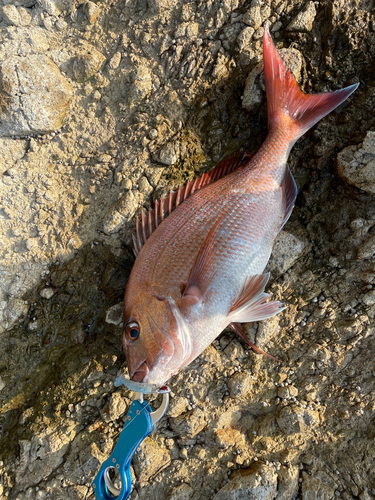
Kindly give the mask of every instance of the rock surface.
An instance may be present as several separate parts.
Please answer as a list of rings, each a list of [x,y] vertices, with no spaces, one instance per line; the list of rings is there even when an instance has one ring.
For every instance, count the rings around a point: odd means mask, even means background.
[[[31,134],[44,134],[59,129],[62,125],[73,95],[73,89],[69,82],[63,77],[55,64],[47,56],[40,54],[32,54],[27,57],[13,57],[6,59],[1,63],[0,74],[2,95],[0,129],[0,136],[25,136]]]
[[[214,500],[243,500],[249,498],[257,498],[260,500],[274,500],[277,488],[277,474],[273,468],[259,463],[248,469],[244,469],[234,476],[234,478],[215,495]]]
[[[375,132],[369,131],[366,136],[362,144],[355,146],[350,146],[346,148],[337,155],[337,173],[343,180],[369,193],[375,193]]]
[[[276,318],[244,326],[250,340],[283,362],[279,364],[252,352],[233,332],[225,331],[192,364],[169,381],[173,393],[170,407],[134,460],[132,500],[204,500],[268,495],[282,499],[338,498],[368,500],[375,495],[373,428],[374,407],[375,217],[372,169],[375,121],[372,67],[375,59],[374,15],[369,2],[317,2],[238,0],[187,2],[180,0],[101,2],[66,0],[5,0],[1,1],[0,40],[1,91],[0,102],[0,497],[12,500],[44,499],[94,499],[91,481],[116,444],[134,393],[112,385],[119,372],[127,373],[121,344],[122,324],[121,302],[134,259],[131,240],[135,215],[161,195],[212,168],[227,155],[242,148],[254,153],[263,141],[267,130],[266,96],[262,74],[262,37],[266,20],[276,44],[306,93],[331,91],[361,81],[361,86],[341,108],[330,114],[294,145],[288,162],[298,185],[296,205],[273,250],[267,293],[287,306]],[[156,410],[161,399],[149,397],[150,405]]]

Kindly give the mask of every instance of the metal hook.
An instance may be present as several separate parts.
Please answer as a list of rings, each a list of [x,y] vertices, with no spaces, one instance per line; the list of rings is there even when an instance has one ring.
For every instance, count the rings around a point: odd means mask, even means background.
[[[164,414],[168,406],[169,400],[169,388],[165,386],[161,390],[163,397],[162,404],[154,413],[147,402],[143,401],[143,394],[138,392],[137,397],[131,405],[126,418],[126,422],[115,447],[111,455],[102,465],[92,484],[95,491],[95,500],[113,500],[114,497],[118,500],[125,500],[129,495],[131,491],[131,481],[130,464],[133,456],[136,450],[143,440],[154,430],[154,426]],[[121,486],[117,487],[113,482],[110,476],[111,468],[118,472],[121,482]]]

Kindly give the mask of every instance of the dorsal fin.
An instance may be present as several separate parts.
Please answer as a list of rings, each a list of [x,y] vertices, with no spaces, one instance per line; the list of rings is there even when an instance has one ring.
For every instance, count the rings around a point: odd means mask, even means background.
[[[136,232],[133,236],[134,252],[136,256],[149,237],[162,221],[193,193],[207,185],[227,175],[242,165],[248,162],[250,157],[245,151],[239,151],[221,160],[218,165],[209,172],[202,175],[202,177],[197,178],[193,181],[189,181],[184,186],[180,186],[176,191],[171,190],[168,196],[162,196],[160,200],[155,200],[155,207],[148,210],[142,209],[141,218],[136,217]]]

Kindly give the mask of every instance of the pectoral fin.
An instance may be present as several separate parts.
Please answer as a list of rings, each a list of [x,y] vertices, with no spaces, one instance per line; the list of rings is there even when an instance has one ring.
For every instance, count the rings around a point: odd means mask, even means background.
[[[269,277],[269,273],[259,275],[250,276],[245,283],[243,288],[229,311],[228,318],[231,323],[245,323],[263,320],[271,317],[278,313],[285,308],[281,302],[277,301],[266,301],[270,296],[264,292],[265,285],[267,284]]]
[[[192,305],[202,299],[205,293],[209,287],[216,273],[215,260],[215,246],[217,230],[222,217],[219,217],[210,230],[205,239],[202,243],[194,264],[191,270],[185,290],[183,294],[183,300],[188,302]]]

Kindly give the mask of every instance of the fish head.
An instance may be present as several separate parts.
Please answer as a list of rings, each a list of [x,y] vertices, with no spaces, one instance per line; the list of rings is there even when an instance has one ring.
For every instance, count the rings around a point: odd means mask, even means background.
[[[137,295],[136,297],[125,294],[124,305],[124,327],[122,341],[127,361],[129,375],[132,381],[162,385],[187,362],[190,357],[192,349],[191,342],[191,332],[173,297],[161,295],[152,290]]]

